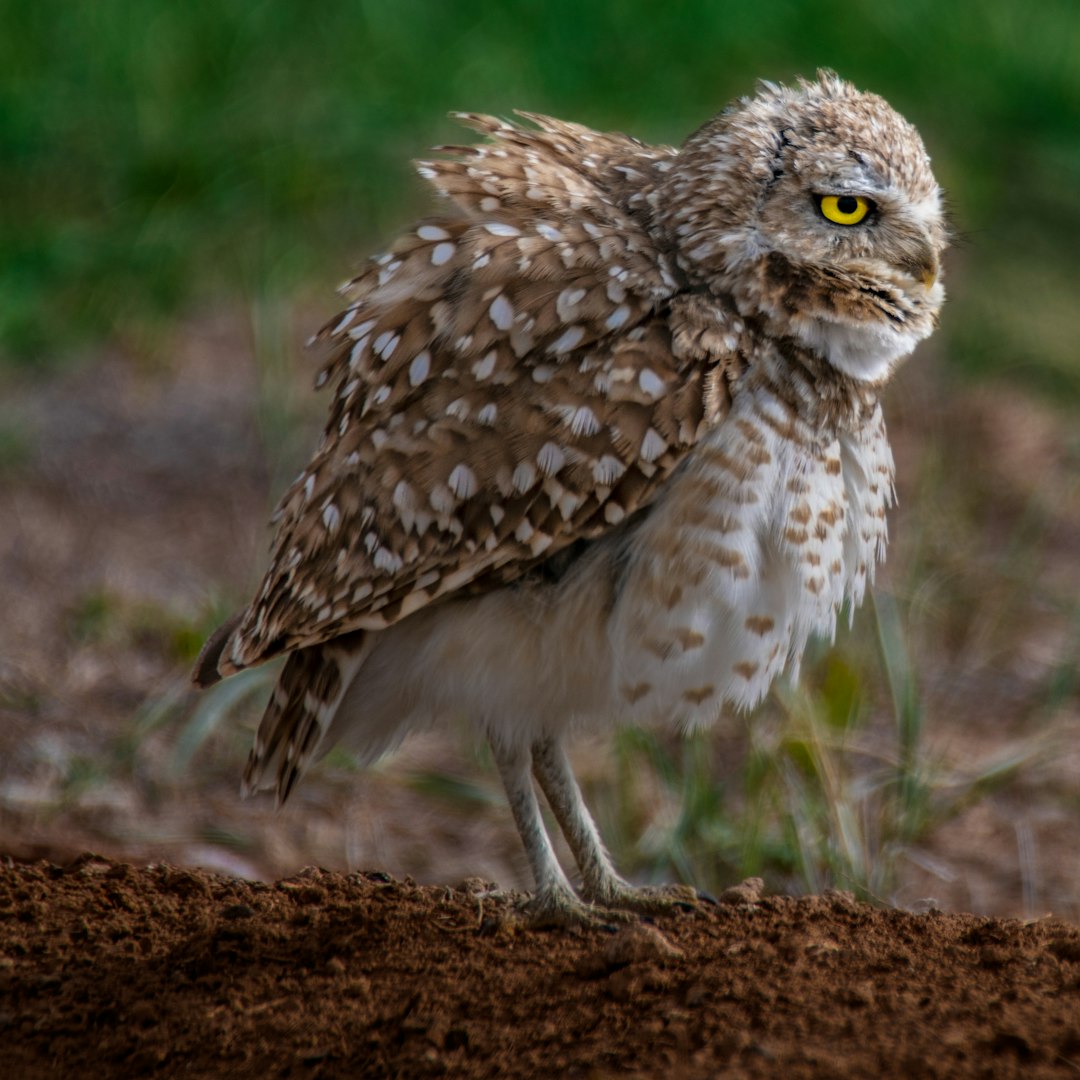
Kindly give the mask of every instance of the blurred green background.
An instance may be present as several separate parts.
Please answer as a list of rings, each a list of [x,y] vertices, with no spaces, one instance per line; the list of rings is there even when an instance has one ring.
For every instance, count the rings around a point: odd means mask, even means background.
[[[968,246],[954,259],[968,262],[966,288],[952,300],[946,321],[951,362],[973,370],[1022,369],[1024,379],[1072,395],[1080,388],[1075,302],[1080,222],[1080,7],[1075,0],[880,3],[872,0],[754,1],[546,0],[325,0],[309,5],[253,0],[95,0],[91,3],[0,1],[0,347],[8,363],[51,364],[105,335],[138,342],[179,310],[263,291],[335,284],[377,237],[385,237],[426,197],[407,165],[432,143],[458,139],[446,112],[536,110],[661,141],[677,142],[734,96],[751,91],[756,78],[785,80],[825,65],[887,98],[922,130]]]

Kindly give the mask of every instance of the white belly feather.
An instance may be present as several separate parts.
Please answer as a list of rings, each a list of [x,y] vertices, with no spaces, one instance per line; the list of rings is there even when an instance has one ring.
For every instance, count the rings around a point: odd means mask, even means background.
[[[810,634],[832,638],[844,599],[859,604],[886,542],[885,510],[892,500],[893,465],[879,410],[858,434],[842,434],[830,443],[812,442],[788,409],[764,391],[739,396],[728,419],[695,450],[641,530],[610,628],[621,713],[634,722],[669,717],[690,728],[713,721],[724,703],[747,709],[759,704],[776,676],[787,667],[795,673]]]

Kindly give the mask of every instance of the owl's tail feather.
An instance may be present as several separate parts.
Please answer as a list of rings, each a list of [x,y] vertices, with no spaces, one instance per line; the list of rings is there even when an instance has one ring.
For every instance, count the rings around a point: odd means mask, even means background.
[[[375,635],[359,631],[322,644],[296,650],[290,654],[260,723],[241,783],[241,791],[244,796],[263,789],[275,789],[279,806],[286,800],[295,783],[315,758],[344,695],[367,656]]]
[[[192,677],[195,687],[206,688],[212,686],[223,678],[236,672],[238,668],[223,656],[226,646],[243,618],[244,612],[238,612],[221,625],[209,638],[198,655]]]

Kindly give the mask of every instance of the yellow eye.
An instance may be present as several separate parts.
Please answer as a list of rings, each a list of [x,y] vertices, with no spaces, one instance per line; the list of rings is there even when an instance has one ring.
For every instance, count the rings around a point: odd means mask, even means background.
[[[862,221],[872,209],[872,202],[863,196],[841,195],[827,195],[820,197],[819,206],[822,215],[831,222],[842,225],[853,225]]]

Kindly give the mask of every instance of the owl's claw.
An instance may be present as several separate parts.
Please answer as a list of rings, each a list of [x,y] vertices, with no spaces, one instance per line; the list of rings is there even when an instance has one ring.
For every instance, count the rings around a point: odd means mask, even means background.
[[[618,879],[593,890],[583,890],[583,894],[591,903],[612,913],[634,913],[644,915],[667,914],[677,910],[690,911],[700,908],[700,896],[695,888],[680,884],[637,887]]]
[[[610,910],[603,906],[595,906],[582,900],[573,892],[565,889],[549,887],[536,892],[520,903],[519,909],[529,929],[576,929],[580,928],[613,930],[616,924],[626,922],[629,917],[624,910]]]

